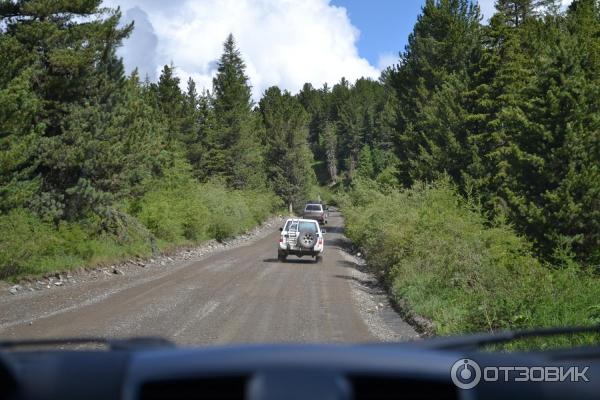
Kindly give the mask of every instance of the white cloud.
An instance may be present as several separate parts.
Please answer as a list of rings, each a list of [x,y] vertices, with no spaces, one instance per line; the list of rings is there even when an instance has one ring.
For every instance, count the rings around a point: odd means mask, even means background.
[[[480,6],[481,12],[483,16],[483,22],[487,22],[491,18],[495,12],[495,6],[496,0],[479,0],[478,2]],[[561,4],[563,10],[567,8],[573,0],[560,0]]]
[[[156,65],[151,67],[160,69],[162,65],[173,62],[184,85],[188,76],[192,76],[200,87],[211,88],[216,62],[222,51],[222,45],[229,32],[233,33],[247,66],[247,73],[250,78],[255,99],[259,98],[263,91],[271,85],[276,85],[294,92],[300,89],[306,81],[319,88],[323,83],[334,84],[343,76],[351,81],[362,76],[377,78],[380,71],[359,55],[356,44],[360,33],[352,24],[344,8],[331,5],[328,0],[178,0],[171,1],[149,0],[104,0],[108,6],[120,5],[124,12],[136,6],[145,11],[153,29],[144,28],[144,33],[127,41],[122,52],[126,61],[148,40],[142,35],[154,35],[159,39],[156,48],[147,48],[148,53],[155,51]]]
[[[561,2],[563,9],[566,9],[572,2],[572,0],[561,0]]]
[[[137,67],[141,78],[144,79],[147,75],[150,80],[156,80],[157,74],[157,69],[156,50],[158,43],[158,39],[150,22],[146,13],[138,7],[134,7],[129,9],[123,16],[122,23],[129,23],[135,20],[135,29],[130,36],[130,41],[136,45],[127,47],[127,53],[124,59],[125,68],[129,72]],[[120,49],[121,53],[124,53],[124,49]]]
[[[480,0],[478,1],[480,8],[481,12],[483,16],[483,21],[488,21],[495,12],[495,0]]]
[[[398,64],[399,60],[399,54],[397,53],[391,53],[387,52],[389,53],[384,53],[379,55],[378,60],[378,64],[377,66],[379,70],[383,70],[390,66],[397,64]]]

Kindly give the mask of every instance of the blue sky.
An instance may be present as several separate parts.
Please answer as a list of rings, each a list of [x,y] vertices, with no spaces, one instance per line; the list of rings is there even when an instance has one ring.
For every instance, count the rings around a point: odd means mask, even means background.
[[[357,44],[359,54],[367,59],[372,65],[379,66],[382,57],[387,56],[397,57],[399,52],[403,51],[418,15],[424,2],[423,0],[331,0],[333,5],[346,7],[351,23],[361,31]]]

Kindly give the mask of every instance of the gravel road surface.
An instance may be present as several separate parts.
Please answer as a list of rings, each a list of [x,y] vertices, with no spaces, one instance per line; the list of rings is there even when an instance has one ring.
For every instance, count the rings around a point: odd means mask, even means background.
[[[316,264],[309,258],[290,257],[288,263],[277,262],[278,225],[273,224],[262,234],[238,242],[232,247],[211,251],[191,259],[170,261],[159,268],[141,268],[139,273],[108,276],[40,291],[24,291],[15,295],[5,293],[0,296],[0,339],[40,338],[86,336],[126,337],[133,336],[161,336],[183,345],[269,342],[350,342],[403,341],[417,338],[415,331],[392,310],[383,291],[369,273],[365,271],[361,261],[344,251],[347,240],[343,234],[343,218],[334,211],[327,226],[326,249],[322,263]]]

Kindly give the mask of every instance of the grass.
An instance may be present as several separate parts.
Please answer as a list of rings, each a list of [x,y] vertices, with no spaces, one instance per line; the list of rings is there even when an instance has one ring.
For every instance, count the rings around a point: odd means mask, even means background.
[[[270,193],[230,190],[219,184],[188,182],[184,184],[170,185],[157,185],[140,198],[129,203],[124,203],[101,216],[93,215],[81,220],[70,222],[63,221],[58,225],[41,219],[26,209],[17,209],[0,216],[0,231],[4,233],[0,239],[0,279],[16,280],[25,276],[37,275],[87,266],[112,263],[132,257],[147,256],[159,251],[212,239],[222,240],[247,230],[268,218],[280,205],[278,198]]]
[[[395,299],[409,304],[415,312],[433,321],[436,333],[441,335],[550,326],[594,325],[600,322],[600,279],[588,269],[565,257],[559,266],[543,264],[533,256],[530,244],[509,226],[501,222],[490,224],[476,205],[460,196],[448,182],[443,181],[428,185],[420,184],[409,190],[391,190],[381,193],[373,183],[360,181],[350,191],[339,199],[346,217],[347,235],[364,250],[369,265],[381,274]],[[563,344],[570,338],[553,338],[533,342],[538,347]],[[591,340],[591,335],[571,339],[579,344]]]

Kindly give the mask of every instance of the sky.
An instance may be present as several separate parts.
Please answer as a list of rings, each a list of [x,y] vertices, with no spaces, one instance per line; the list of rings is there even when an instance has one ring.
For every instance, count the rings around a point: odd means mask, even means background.
[[[397,62],[425,0],[137,0],[104,0],[105,6],[121,8],[124,22],[135,21],[135,30],[118,53],[123,57],[127,73],[137,67],[142,77],[147,76],[155,82],[163,65],[173,63],[184,87],[188,77],[192,77],[200,88],[210,89],[224,40],[232,32],[246,64],[254,99],[258,100],[268,87],[276,85],[295,94],[306,81],[319,88],[326,82],[330,87],[344,77],[352,82],[361,76],[377,79],[384,68]],[[493,14],[495,0],[479,0],[485,20]]]
[[[360,0],[333,0],[331,4],[346,8],[350,21],[361,32],[356,43],[359,55],[367,59],[371,65],[381,69],[397,62],[399,54],[405,47],[408,37],[411,32],[423,5],[424,0],[374,0],[370,1]]]

